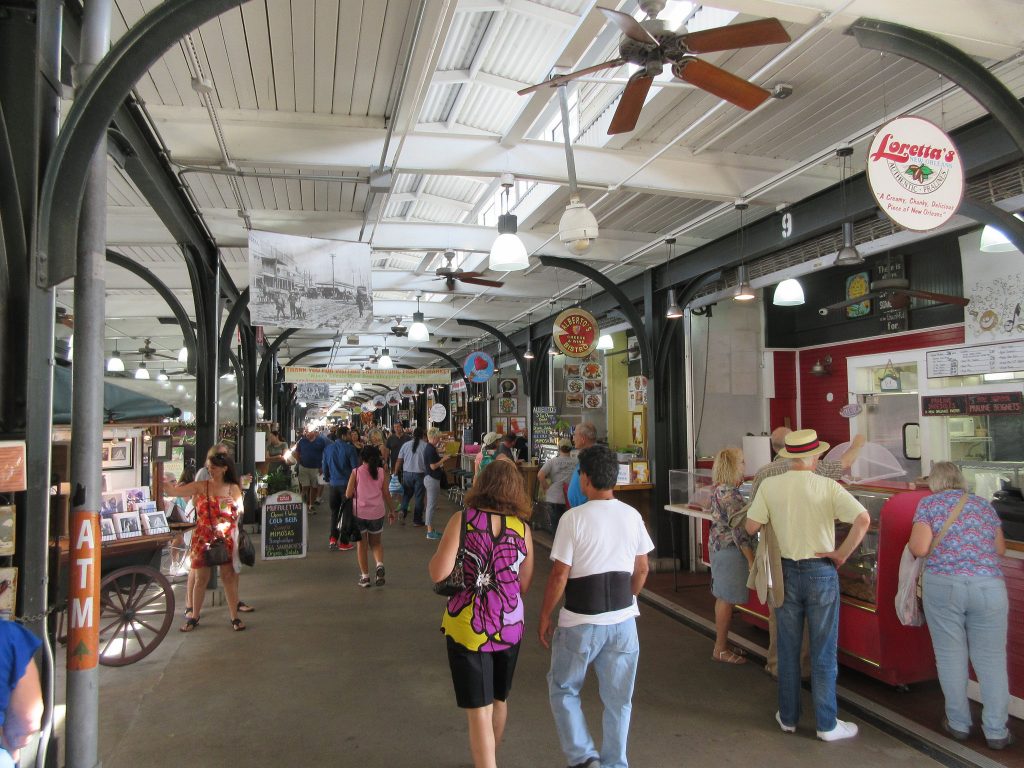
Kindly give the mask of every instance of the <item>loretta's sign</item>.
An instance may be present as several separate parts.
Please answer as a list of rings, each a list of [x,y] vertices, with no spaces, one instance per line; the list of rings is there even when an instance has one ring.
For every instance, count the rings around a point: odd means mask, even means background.
[[[900,226],[913,231],[933,230],[945,223],[958,211],[964,192],[963,164],[959,152],[949,136],[931,122],[918,117],[899,117],[882,126],[872,141],[867,157],[867,177],[872,192],[881,210]]]
[[[559,314],[556,318],[553,325],[553,342],[558,350],[569,357],[578,358],[586,357],[594,350],[598,337],[598,326],[594,317],[588,312],[579,308],[570,308]]]

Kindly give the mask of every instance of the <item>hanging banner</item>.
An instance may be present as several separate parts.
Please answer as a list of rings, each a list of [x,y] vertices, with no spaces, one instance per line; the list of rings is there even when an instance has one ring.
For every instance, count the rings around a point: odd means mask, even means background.
[[[377,383],[396,386],[403,382],[409,382],[425,384],[448,384],[451,379],[451,369],[421,369],[417,370],[401,369],[377,369],[365,370],[361,368],[318,368],[295,366],[287,366],[285,370],[285,383],[321,382],[331,384],[353,383],[370,384]]]
[[[397,407],[401,405],[402,401],[402,396],[398,390],[390,390],[385,396],[387,406],[388,405]]]
[[[929,121],[918,117],[899,117],[887,123],[878,130],[868,151],[867,176],[870,188],[881,210],[900,226],[913,231],[929,231],[944,224],[958,211],[964,192],[964,177],[962,159],[952,139],[937,126]]]
[[[463,370],[466,377],[470,382],[482,383],[487,381],[495,374],[495,367],[493,358],[487,353],[479,351],[473,351],[466,359],[464,363]],[[431,383],[448,383],[446,382],[428,382]]]
[[[373,318],[371,249],[369,244],[333,241],[265,232],[249,231],[250,318],[253,324],[290,328],[330,328],[338,334],[347,334],[370,330]]]
[[[580,308],[576,307],[565,310],[557,316],[553,324],[553,341],[557,349],[562,353],[570,357],[581,358],[588,356],[594,349],[599,336],[598,324],[592,314]]]

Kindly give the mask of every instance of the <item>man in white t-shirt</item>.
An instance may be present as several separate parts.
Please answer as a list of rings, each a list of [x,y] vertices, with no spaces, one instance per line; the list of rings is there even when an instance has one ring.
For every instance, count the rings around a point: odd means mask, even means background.
[[[639,613],[636,600],[649,572],[647,554],[655,547],[637,510],[615,499],[612,492],[618,477],[618,458],[607,446],[592,446],[579,454],[579,484],[588,501],[567,511],[559,523],[551,551],[552,569],[546,587],[539,625],[540,642],[553,650],[548,676],[549,696],[559,738],[570,768],[628,768],[626,750],[639,646],[635,620]],[[604,710],[602,748],[597,750],[581,707],[580,692],[591,663],[595,669]],[[559,613],[557,629],[552,629],[551,612],[564,593],[565,603]]]

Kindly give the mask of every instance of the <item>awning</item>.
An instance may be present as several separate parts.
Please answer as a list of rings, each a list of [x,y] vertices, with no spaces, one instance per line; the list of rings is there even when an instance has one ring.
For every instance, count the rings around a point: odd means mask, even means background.
[[[127,422],[169,417],[178,417],[182,414],[178,408],[160,400],[104,381],[104,423]],[[70,367],[57,364],[54,374],[53,405],[53,424],[71,424],[72,375]]]

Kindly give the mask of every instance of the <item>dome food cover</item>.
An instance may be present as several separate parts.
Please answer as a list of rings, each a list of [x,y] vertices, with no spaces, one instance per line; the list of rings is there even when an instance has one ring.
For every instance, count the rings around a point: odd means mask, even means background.
[[[882,445],[868,442],[862,446],[859,456],[847,473],[855,482],[866,483],[887,479],[891,479],[905,476],[906,472],[894,455]],[[825,460],[840,461],[845,453],[849,450],[851,443],[847,441],[836,445],[824,456]]]

